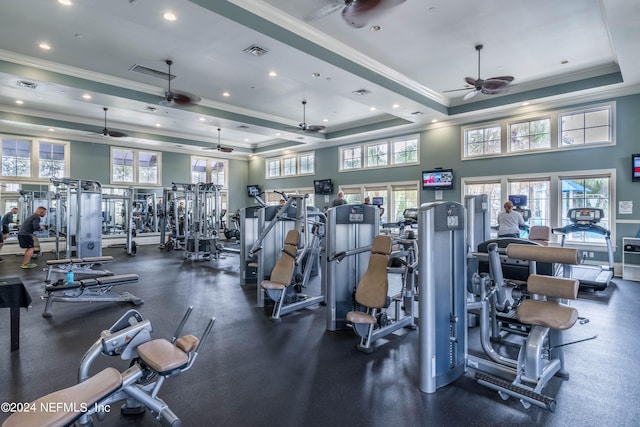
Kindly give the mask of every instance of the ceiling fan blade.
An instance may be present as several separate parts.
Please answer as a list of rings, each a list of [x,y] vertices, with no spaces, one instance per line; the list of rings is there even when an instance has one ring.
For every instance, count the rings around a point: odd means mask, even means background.
[[[311,133],[315,133],[320,132],[326,129],[326,126],[320,125],[307,125],[305,129],[302,129],[306,132]]]
[[[373,18],[380,14],[385,10],[396,6],[405,2],[407,0],[357,0],[345,4],[345,8],[342,11],[342,17],[347,23],[349,25],[355,28],[362,28]]]
[[[227,147],[218,147],[218,151],[220,151],[226,153],[231,153],[233,150],[233,148]]]
[[[496,77],[492,77],[489,79],[486,80],[499,80],[508,82],[512,82],[514,79],[514,77],[512,76],[500,76]]]
[[[168,105],[172,103],[179,105],[183,105],[194,104],[200,102],[201,98],[195,95],[180,91],[181,92],[175,91],[170,92],[168,91],[164,94]]]
[[[474,89],[469,92],[463,97],[464,100],[468,100],[476,96],[479,91],[475,89]]]
[[[465,88],[456,89],[450,90],[446,90],[442,92],[444,93],[456,92],[461,91],[468,91],[472,88],[467,87]]]
[[[331,14],[336,12],[345,6],[345,2],[340,0],[328,0],[327,3],[314,11],[303,17],[304,20],[308,22],[314,21],[325,17]]]
[[[485,90],[490,92],[495,91],[499,91],[506,90],[506,88],[510,85],[509,81],[492,79],[488,79],[483,82],[482,88],[483,94]]]
[[[113,131],[109,130],[108,132],[107,130],[107,135],[111,137],[118,138],[125,137],[128,135],[124,133],[117,131]]]
[[[467,77],[464,79],[466,83],[470,85],[475,87],[476,85],[476,79],[469,77]]]

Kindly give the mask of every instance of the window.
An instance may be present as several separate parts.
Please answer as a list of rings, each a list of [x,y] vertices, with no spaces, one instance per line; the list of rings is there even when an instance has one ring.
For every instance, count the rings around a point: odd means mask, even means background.
[[[306,200],[306,206],[314,206],[313,188],[295,188],[293,189],[284,189],[277,192],[270,190],[266,190],[264,195],[264,199],[267,205],[280,205],[285,201],[279,192],[283,192],[288,195],[295,194],[304,195],[309,193],[309,197]]]
[[[550,148],[551,144],[550,123],[550,119],[541,119],[537,120],[533,120],[510,124],[509,129],[510,140],[509,143],[509,152],[536,150],[546,148]]]
[[[404,139],[393,142],[392,146],[393,152],[393,164],[414,163],[418,163],[418,139],[415,137],[413,137],[409,139]]]
[[[606,104],[593,106],[586,109],[575,111],[553,111],[546,113],[544,117],[518,117],[507,122],[486,124],[482,126],[463,127],[463,159],[525,154],[534,151],[552,151],[556,150],[582,148],[591,145],[615,144],[614,130],[615,102],[611,102]]]
[[[388,214],[388,209],[385,208],[388,204],[388,190],[387,186],[378,186],[373,185],[369,186],[365,186],[364,191],[365,197],[369,197],[372,202],[374,197],[383,197],[383,203],[380,208],[383,209],[382,214],[380,218],[381,222],[387,222]]]
[[[297,160],[294,156],[293,158],[287,158],[283,159],[283,175],[285,176],[289,176],[296,175],[296,172]]]
[[[133,183],[134,179],[134,174],[133,151],[129,151],[120,149],[112,149],[112,182],[117,183]]]
[[[561,115],[561,141],[562,146],[608,142],[612,142],[611,131],[611,108],[607,106],[603,108],[599,108],[589,111],[572,113]]]
[[[340,149],[340,162],[339,169],[343,171],[357,169],[375,168],[386,167],[397,165],[417,165],[419,162],[419,140],[417,135],[413,135],[408,137],[401,137],[388,140],[378,141],[366,144],[354,146],[344,147]]]
[[[465,150],[464,151],[466,157],[473,157],[494,154],[499,154],[501,151],[501,127],[497,125],[487,127],[470,129],[464,131]]]
[[[366,146],[366,167],[384,166],[388,164],[388,145],[385,143],[383,144],[370,145]]]
[[[226,176],[226,168],[227,160],[207,158],[191,157],[191,183],[211,183],[219,185],[226,188],[227,187]]]
[[[361,154],[362,150],[361,147],[348,147],[341,150],[342,158],[341,165],[341,169],[354,169],[361,168],[362,163],[361,158]]]
[[[489,201],[490,224],[497,224],[497,217],[501,210],[503,202],[502,197],[501,184],[499,180],[494,182],[470,183],[468,182],[464,184],[464,195],[474,195],[487,194]]]
[[[153,153],[145,152],[140,152],[138,158],[138,183],[153,184],[159,184],[158,175],[158,161],[157,154]]]
[[[276,178],[284,176],[296,176],[313,174],[315,170],[315,153],[311,152],[294,155],[288,155],[285,157],[266,159],[266,178]]]
[[[315,163],[315,153],[306,153],[299,156],[299,174],[313,174],[315,171],[314,163]]]
[[[562,198],[562,207],[561,211],[562,225],[569,225],[568,214],[569,209],[586,207],[603,209],[604,213],[603,220],[598,224],[606,229],[610,229],[610,223],[609,219],[611,214],[609,210],[610,204],[610,176],[578,177],[561,178]],[[594,234],[585,232],[577,232],[567,236],[566,240],[572,242],[604,242],[604,236]]]
[[[569,209],[587,207],[603,209],[604,216],[599,225],[611,231],[611,239],[615,242],[615,223],[612,219],[613,212],[610,207],[615,206],[614,194],[615,182],[615,169],[573,172],[571,176],[562,176],[558,173],[536,174],[527,174],[519,176],[502,176],[489,179],[477,178],[462,178],[464,194],[488,194],[490,201],[491,225],[497,224],[497,214],[502,210],[502,206],[508,195],[527,194],[528,204],[527,208],[531,210],[531,217],[529,225],[546,225],[552,228],[559,227],[569,224],[568,213]],[[590,233],[580,232],[566,236],[565,241],[570,244],[605,245],[604,237]],[[558,242],[559,237],[551,237]]]
[[[352,187],[341,187],[341,192],[342,190],[344,194],[344,198],[348,204],[356,204],[364,202],[362,188],[359,186]]]
[[[548,178],[543,180],[525,181],[510,181],[508,195],[526,195],[528,206],[525,208],[532,211],[528,225],[532,226],[537,225],[543,225],[550,226],[550,181]]]
[[[348,203],[364,203],[364,198],[369,196],[372,200],[374,196],[383,198],[381,222],[395,222],[403,218],[403,213],[406,208],[415,208],[419,206],[418,200],[419,192],[418,182],[393,182],[388,184],[365,184],[360,186],[356,185],[340,187],[338,191],[343,191],[346,199]]]
[[[395,218],[391,219],[396,221],[404,218],[403,214],[405,209],[410,208],[415,208],[419,206],[418,201],[418,187],[416,183],[415,185],[392,185],[392,192],[393,196],[392,207]]]
[[[47,178],[56,177],[60,178],[64,176],[65,168],[65,144],[60,144],[40,142],[39,147],[39,178]]]
[[[278,159],[269,159],[271,160],[267,160],[267,178],[275,177],[279,177],[280,175],[280,160]]]
[[[160,153],[142,151],[130,150],[117,147],[111,147],[111,183],[118,183],[156,185],[161,185],[160,165],[161,157]]]
[[[32,141],[18,140],[2,139],[2,176],[19,177],[31,177],[31,149]]]

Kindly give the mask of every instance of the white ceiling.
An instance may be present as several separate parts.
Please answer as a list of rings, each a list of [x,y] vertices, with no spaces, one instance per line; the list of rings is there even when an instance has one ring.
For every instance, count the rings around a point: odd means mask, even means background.
[[[441,123],[468,121],[519,109],[524,101],[531,103],[529,110],[560,102],[578,102],[640,92],[640,3],[636,0],[406,0],[393,7],[379,9],[362,29],[347,25],[340,12],[321,15],[339,0],[109,0],[72,0],[72,6],[63,6],[56,0],[3,1],[0,19],[0,132],[106,142],[96,134],[104,127],[103,106],[109,107],[108,129],[126,132],[130,137],[118,139],[117,144],[152,145],[170,150],[201,150],[215,146],[220,126],[222,145],[236,148],[231,156],[268,155],[287,149],[301,150],[412,132],[430,126],[435,118]],[[476,44],[483,44],[480,75],[484,78],[507,75],[516,77],[508,93],[497,95],[478,95],[468,102],[461,99],[467,91],[442,92],[465,87],[464,77],[478,78]],[[199,95],[203,101],[182,108],[161,105],[168,81],[129,70],[136,64],[166,72],[165,59],[173,60],[171,88]],[[309,134],[299,131],[303,100],[307,100],[306,123],[327,126],[324,133]],[[269,51],[259,58],[242,51],[253,44]],[[17,86],[19,80],[37,83],[35,90]],[[170,23],[161,17],[169,9],[178,19]],[[362,88],[371,93],[361,96],[352,93]],[[47,42],[52,49],[41,50],[39,43]]]

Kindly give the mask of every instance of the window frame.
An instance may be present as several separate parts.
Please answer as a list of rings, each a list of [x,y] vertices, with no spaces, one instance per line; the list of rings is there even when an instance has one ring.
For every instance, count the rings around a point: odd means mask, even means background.
[[[268,179],[286,178],[302,176],[310,176],[315,174],[315,151],[304,152],[293,154],[287,154],[282,156],[265,159],[265,179],[270,180]],[[308,160],[307,165],[309,167],[310,171],[301,172],[304,158]],[[288,162],[295,169],[292,174],[290,167],[288,170],[286,165]],[[278,167],[271,167],[275,165]]]
[[[109,160],[109,180],[110,185],[132,185],[150,187],[162,187],[162,152],[143,149],[134,149],[118,146],[109,146],[110,153]],[[130,181],[125,180],[119,181],[114,180],[114,169],[115,165],[114,160],[114,151],[132,152],[132,180]],[[156,156],[157,162],[157,183],[144,182],[140,182],[140,153],[148,153]]]
[[[218,176],[220,175],[215,173],[215,167],[217,163],[223,163],[223,180],[222,189],[228,189],[229,173],[228,175],[229,167],[228,159],[196,155],[192,155],[190,158],[190,175],[191,183],[216,183],[214,184],[221,185],[217,182],[217,178],[214,182],[214,176]],[[194,161],[204,161],[204,180],[200,180],[194,182]]]
[[[29,161],[29,175],[24,175],[20,176],[14,175],[4,175],[1,159],[0,162],[0,179],[5,180],[9,180],[17,182],[49,182],[51,176],[46,176],[42,177],[40,174],[40,164],[42,160],[40,154],[41,145],[46,144],[50,144],[63,147],[63,169],[57,178],[69,176],[70,168],[70,142],[66,141],[47,138],[38,138],[10,135],[0,135],[0,149],[2,149],[4,140],[21,141],[30,144]]]
[[[349,172],[353,171],[408,166],[416,166],[420,164],[420,134],[412,134],[402,136],[364,142],[347,146],[343,146],[339,148],[339,163],[338,168],[339,172]],[[395,161],[396,153],[395,148],[395,144],[401,142],[407,142],[416,140],[415,161],[399,162]],[[369,148],[377,146],[386,146],[386,162],[382,163],[370,164],[368,152]],[[349,160],[356,163],[358,156],[354,155],[347,158],[347,154],[356,150],[360,150],[359,161],[359,165],[355,166],[349,166],[345,163]]]

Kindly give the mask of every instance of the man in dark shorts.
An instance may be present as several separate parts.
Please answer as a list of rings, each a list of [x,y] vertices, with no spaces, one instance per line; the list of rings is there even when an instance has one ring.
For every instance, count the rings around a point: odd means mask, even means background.
[[[4,241],[9,237],[10,231],[10,225],[13,221],[14,215],[18,213],[18,208],[14,206],[10,211],[5,214],[2,218],[1,222],[2,226],[2,232],[0,235],[0,251],[4,245]],[[0,263],[5,261],[0,258]]]
[[[40,219],[46,215],[47,209],[41,206],[36,209],[35,213],[27,218],[22,225],[18,233],[18,238],[20,247],[25,249],[25,251],[21,268],[28,269],[37,267],[37,264],[30,262],[34,251],[34,239],[33,234],[37,231],[44,230],[44,226],[40,226]]]

